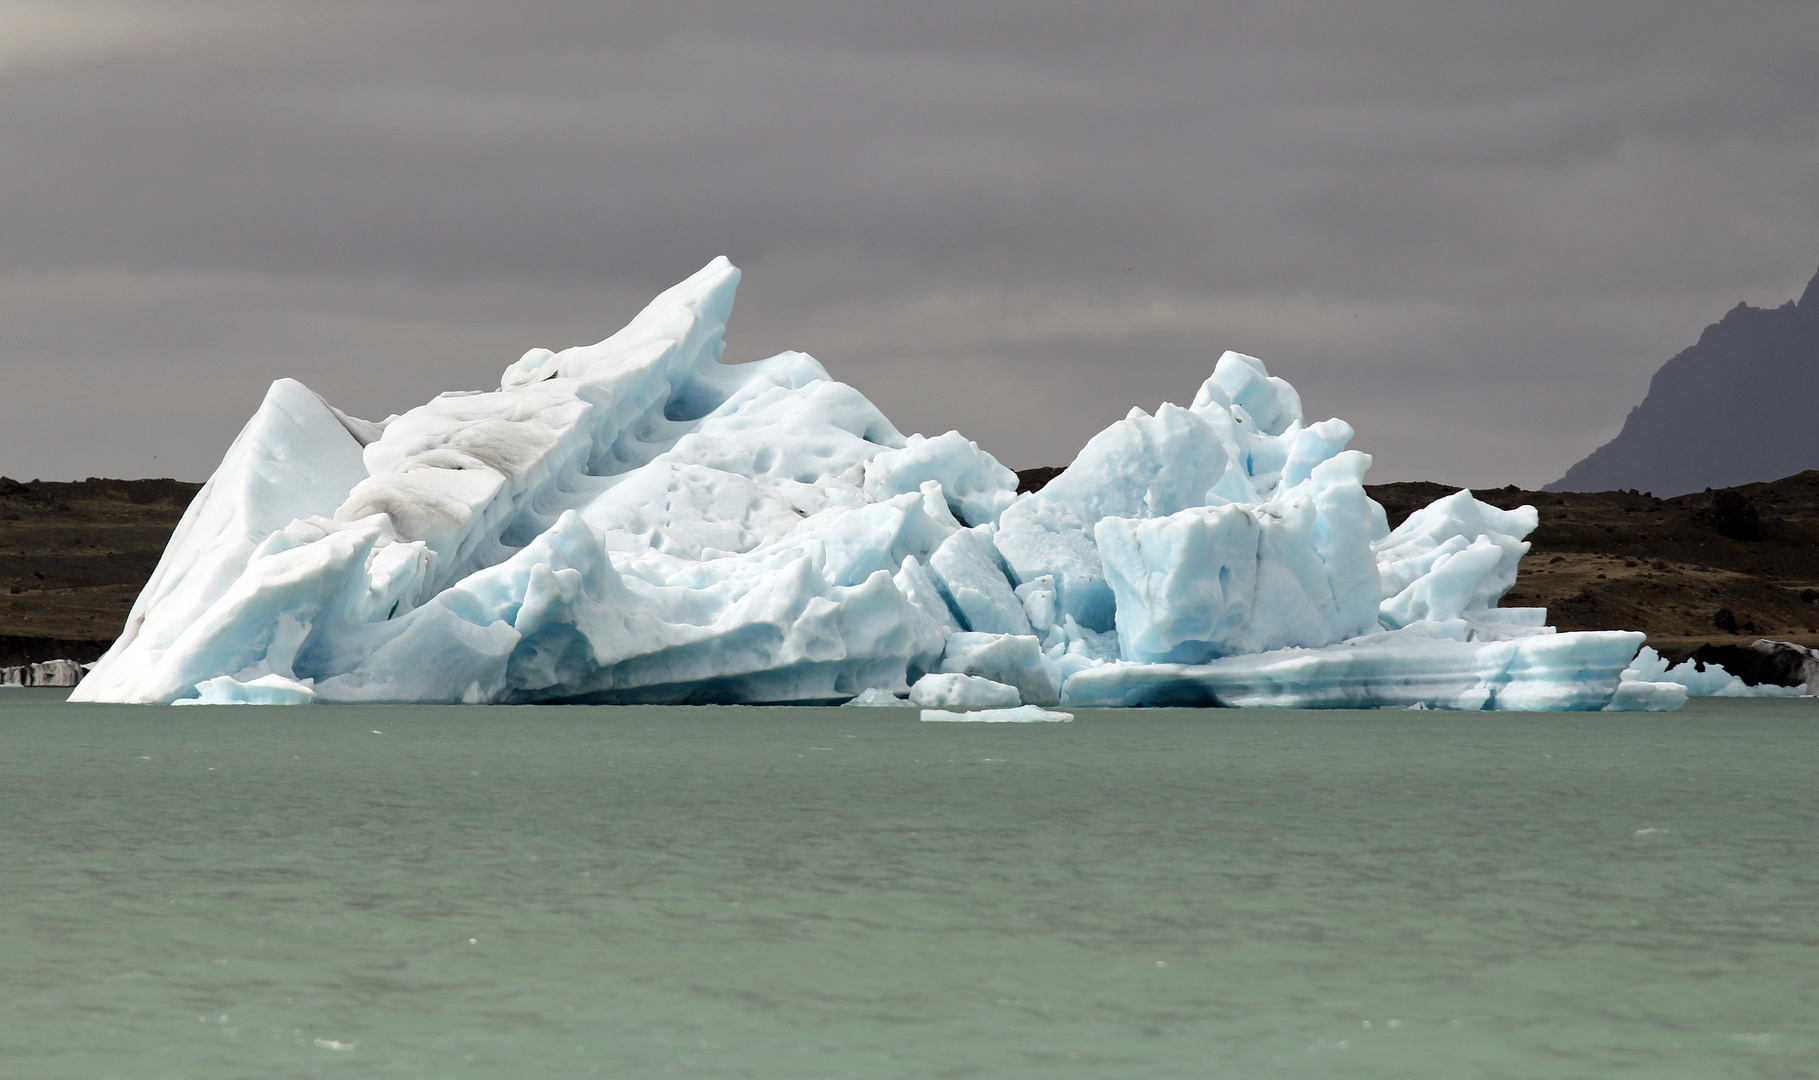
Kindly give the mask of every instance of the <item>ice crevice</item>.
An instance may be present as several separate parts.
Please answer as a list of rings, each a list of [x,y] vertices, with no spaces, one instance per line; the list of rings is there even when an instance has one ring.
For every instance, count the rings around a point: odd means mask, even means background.
[[[1135,410],[1100,433],[1042,491],[1018,495],[1015,475],[963,434],[903,435],[869,400],[799,351],[736,366],[720,362],[739,271],[722,257],[662,294],[621,331],[593,346],[529,350],[486,392],[452,392],[380,423],[347,416],[292,379],[275,383],[184,517],[115,645],[76,689],[73,700],[160,703],[896,703],[954,716],[1050,720],[1049,708],[1185,705],[1536,710],[1674,707],[1690,692],[1739,692],[1638,657],[1639,632],[1554,633],[1540,609],[1499,607],[1537,521],[1534,509],[1497,510],[1461,491],[1413,514],[1393,531],[1362,485],[1370,463],[1342,419],[1307,422],[1296,390],[1255,358],[1227,351],[1188,404]]]

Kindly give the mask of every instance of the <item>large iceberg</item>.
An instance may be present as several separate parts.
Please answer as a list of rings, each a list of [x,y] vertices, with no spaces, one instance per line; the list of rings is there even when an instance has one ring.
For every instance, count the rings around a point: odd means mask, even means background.
[[[1534,709],[1658,708],[1684,699],[1685,688],[1637,659],[1639,632],[1554,633],[1541,609],[1500,607],[1537,518],[1532,508],[1502,511],[1459,491],[1390,528],[1362,485],[1370,457],[1346,447],[1353,429],[1337,418],[1306,424],[1297,392],[1254,358],[1226,352],[1189,405],[1136,410],[1090,440],[1071,466],[1038,493],[1018,495],[1015,475],[960,433],[903,436],[868,399],[798,351],[739,366],[719,363],[739,271],[721,258],[656,299],[623,330],[595,346],[527,352],[490,392],[452,392],[383,423],[349,417],[294,380],[277,381],[185,516],[117,642],[76,690],[73,700],[129,702],[834,703],[862,696],[966,707],[1192,705]]]

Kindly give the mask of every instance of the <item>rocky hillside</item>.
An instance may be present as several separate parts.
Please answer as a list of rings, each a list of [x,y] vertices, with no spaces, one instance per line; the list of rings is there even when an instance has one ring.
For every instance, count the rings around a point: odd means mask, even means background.
[[[1682,655],[1703,642],[1742,644],[1761,636],[1819,646],[1819,470],[1776,481],[1664,499],[1634,491],[1579,493],[1526,491],[1511,487],[1473,492],[1497,506],[1536,505],[1541,519],[1508,605],[1548,607],[1552,623],[1562,629],[1640,629],[1665,654]],[[0,638],[0,666],[66,658],[90,662],[118,635],[134,598],[154,568],[171,531],[200,485],[169,480],[89,480],[77,483],[21,483],[0,477]],[[1370,486],[1396,524],[1414,510],[1456,489],[1428,482]],[[1036,490],[1059,469],[1021,472],[1021,487]]]
[[[21,482],[0,478],[0,667],[64,658],[87,662],[98,658],[122,629],[131,604],[152,572],[175,525],[201,485],[171,480],[89,480],[71,483]]]

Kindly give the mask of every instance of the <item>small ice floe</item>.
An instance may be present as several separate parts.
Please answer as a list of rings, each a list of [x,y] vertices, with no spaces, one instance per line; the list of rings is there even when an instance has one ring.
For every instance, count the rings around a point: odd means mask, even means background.
[[[0,687],[72,687],[78,684],[92,665],[64,659],[55,659],[50,661],[13,666],[0,667]]]
[[[332,1039],[317,1038],[313,1040],[315,1046],[334,1051],[352,1051],[355,1047],[355,1041],[343,1041]]]
[[[229,674],[196,683],[197,697],[180,699],[172,704],[197,705],[285,705],[308,704],[316,701],[316,694],[311,685],[312,680],[298,681],[273,673],[242,683]]]
[[[962,712],[957,712],[939,709],[922,709],[920,716],[922,721],[1006,723],[1055,722],[1070,722],[1074,718],[1071,713],[1047,710],[1035,705],[1024,705],[1016,708],[990,709]]]
[[[1017,687],[980,676],[952,672],[924,675],[910,690],[907,703],[925,709],[972,710],[1011,709],[1021,704],[1022,698]]]
[[[855,697],[843,704],[847,706],[860,707],[905,707],[910,703],[885,689],[873,687],[862,691]]]

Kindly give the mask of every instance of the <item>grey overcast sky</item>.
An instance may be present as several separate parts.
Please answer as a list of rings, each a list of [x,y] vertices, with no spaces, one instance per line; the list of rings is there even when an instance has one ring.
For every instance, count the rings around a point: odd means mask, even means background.
[[[1819,2],[1706,2],[1008,2],[437,0],[0,0],[0,472],[19,478],[206,476],[273,378],[294,375],[346,410],[377,419],[452,388],[488,388],[527,347],[591,343],[616,329],[652,295],[721,253],[745,269],[727,360],[801,348],[872,397],[905,431],[962,430],[1014,468],[1065,463],[1091,434],[1135,405],[1188,401],[1224,348],[1253,353],[1300,388],[1311,414],[1350,419],[1382,479],[1539,486],[1615,434],[1656,368],[1734,304],[1780,305],[1819,269]]]

